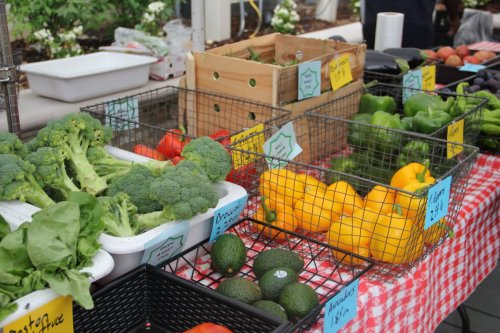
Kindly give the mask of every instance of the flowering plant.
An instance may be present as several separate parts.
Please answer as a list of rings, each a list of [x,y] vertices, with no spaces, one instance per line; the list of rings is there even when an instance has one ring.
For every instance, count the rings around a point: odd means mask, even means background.
[[[160,1],[156,1],[149,4],[142,16],[140,24],[136,25],[136,29],[147,33],[154,36],[162,36],[165,34],[161,28],[161,24],[164,23],[172,16],[173,12],[172,6],[167,6],[164,2]]]
[[[83,31],[82,25],[78,25],[67,31],[62,30],[54,36],[50,30],[46,28],[41,29],[33,33],[33,37],[41,46],[47,54],[48,58],[65,58],[82,54],[82,49],[78,42],[77,38],[82,35]]]
[[[271,25],[274,31],[287,34],[288,33],[293,33],[295,30],[295,25],[300,19],[300,17],[295,9],[297,6],[294,0],[284,0],[274,8],[273,16],[271,20]]]
[[[469,8],[475,8],[487,5],[488,4],[492,1],[490,0],[463,0],[463,3],[464,7]]]

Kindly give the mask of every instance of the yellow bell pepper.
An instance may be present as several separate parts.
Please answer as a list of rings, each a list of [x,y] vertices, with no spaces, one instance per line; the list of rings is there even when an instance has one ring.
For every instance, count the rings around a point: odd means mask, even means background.
[[[328,186],[325,196],[331,200],[335,203],[341,204],[341,215],[352,215],[355,208],[363,208],[364,205],[363,200],[352,186],[348,183],[344,181],[337,181]]]
[[[339,221],[333,222],[328,232],[327,239],[328,244],[346,251],[365,257],[369,257],[370,253],[370,233],[364,229],[356,218],[345,216]],[[339,251],[333,250],[332,251],[333,256],[343,263],[355,265],[363,263],[362,260],[352,256],[347,255]]]
[[[261,197],[261,205],[252,217],[257,220],[282,229],[289,231],[294,231],[297,226],[296,220],[293,212],[293,208],[283,203],[276,202],[267,197]],[[286,239],[286,234],[278,230],[266,227],[260,224],[254,224],[258,233],[259,232],[263,231],[263,234],[270,238],[281,239]]]
[[[427,183],[431,184],[435,182],[435,179],[431,175],[429,169],[429,163],[427,160],[424,164],[416,163],[418,162],[411,163],[401,168],[395,173],[391,179],[390,186],[402,189],[405,186],[411,183]]]
[[[454,233],[452,228],[448,225],[445,218],[443,218],[423,232],[424,242],[429,245],[433,246],[437,244],[441,238],[443,238],[447,233],[450,238],[454,237]]]
[[[305,193],[304,198],[296,203],[294,209],[295,216],[297,220],[298,226],[304,230],[312,232],[323,232],[328,230],[332,222],[340,219],[340,216],[334,211],[340,211],[342,206],[325,197],[323,192],[316,193],[315,191],[310,191]]]
[[[298,175],[293,171],[285,169],[273,169],[271,170],[267,170],[260,175],[259,180],[259,188],[260,194],[273,200],[293,207],[297,201],[303,198],[305,190],[305,184],[303,181],[299,181]]]
[[[370,233],[371,236],[379,218],[385,215],[377,211],[376,211],[369,207],[362,208],[357,208],[353,211],[352,218],[358,220],[361,225],[361,227]]]
[[[407,192],[414,193],[414,195],[399,191],[396,193],[395,203],[401,206],[402,210],[402,215],[414,221],[420,221],[425,219],[426,208],[427,200],[427,196],[417,196],[428,187],[432,185],[432,183],[425,183],[416,182],[405,185],[402,189]]]
[[[396,192],[393,190],[384,186],[377,185],[369,192],[368,192],[364,199],[364,207],[369,208],[374,211],[379,212],[382,214],[387,214],[392,212],[395,199]]]
[[[422,255],[423,249],[423,241],[421,229],[414,225],[413,221],[401,215],[401,208],[395,205],[397,211],[379,218],[374,229],[370,245],[370,251],[374,259],[385,262],[397,264],[411,263]]]
[[[314,176],[307,174],[303,173],[297,175],[297,179],[298,181],[303,183],[304,185],[304,193],[313,191],[316,192],[322,192],[326,191],[327,187],[327,185],[314,177]]]

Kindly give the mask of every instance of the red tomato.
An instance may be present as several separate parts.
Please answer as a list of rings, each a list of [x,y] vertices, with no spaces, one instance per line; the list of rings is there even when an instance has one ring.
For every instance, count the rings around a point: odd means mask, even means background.
[[[173,158],[180,155],[184,146],[189,140],[183,134],[185,133],[179,129],[169,129],[164,135],[158,144],[156,150],[160,152],[168,158]]]
[[[225,327],[221,325],[219,325],[212,323],[202,323],[184,332],[185,333],[232,333],[232,331]]]
[[[140,144],[136,144],[134,148],[134,153],[147,157],[157,160],[163,161],[166,159],[164,155],[158,151],[145,145]]]

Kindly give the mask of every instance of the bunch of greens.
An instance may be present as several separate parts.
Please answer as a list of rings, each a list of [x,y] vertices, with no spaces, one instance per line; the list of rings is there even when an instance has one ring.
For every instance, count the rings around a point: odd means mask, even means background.
[[[71,295],[76,303],[87,309],[93,308],[93,302],[89,291],[90,285],[89,274],[79,271],[83,268],[91,265],[93,257],[101,246],[97,241],[104,228],[102,218],[103,210],[97,199],[88,193],[74,192],[68,196],[68,200],[50,206],[34,214],[31,223],[24,223],[16,230],[11,232],[4,219],[0,219],[0,321],[17,310],[15,300],[32,292],[49,287],[60,295]]]

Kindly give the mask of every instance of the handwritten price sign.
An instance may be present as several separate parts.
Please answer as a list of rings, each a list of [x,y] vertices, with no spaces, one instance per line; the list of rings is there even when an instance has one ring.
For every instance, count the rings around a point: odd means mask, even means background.
[[[324,333],[335,333],[357,315],[357,304],[359,281],[358,279],[343,289],[329,301],[325,304]]]
[[[337,90],[346,85],[353,80],[349,59],[349,55],[344,55],[340,57],[331,61],[329,65],[330,80],[331,84],[333,90]]]
[[[238,169],[249,164],[258,158],[259,156],[252,153],[263,153],[263,146],[265,142],[265,137],[263,133],[265,128],[264,124],[259,124],[240,133],[233,135],[230,140],[232,147],[245,151],[252,152],[250,153],[245,153],[240,151],[232,150],[231,151],[232,158],[233,162],[233,168]]]
[[[424,229],[428,229],[430,227],[442,218],[448,214],[449,201],[450,193],[451,186],[452,176],[449,176],[429,189],[428,192]]]
[[[237,221],[247,202],[248,196],[246,196],[238,200],[221,207],[214,211],[214,215],[212,229],[209,241],[211,243],[216,240],[218,236],[222,234]]]

